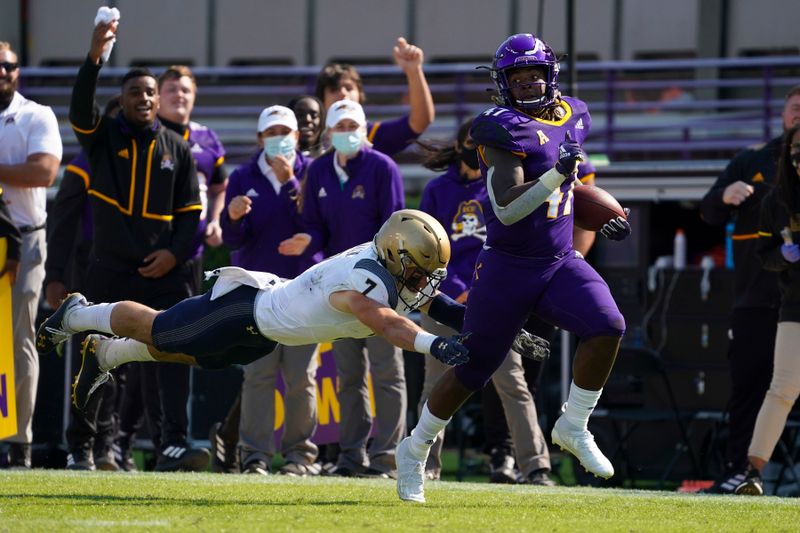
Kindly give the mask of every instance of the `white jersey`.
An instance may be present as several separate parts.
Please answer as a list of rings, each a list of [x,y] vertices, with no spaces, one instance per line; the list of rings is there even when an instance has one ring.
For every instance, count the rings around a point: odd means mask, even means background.
[[[284,345],[300,345],[332,341],[344,338],[364,338],[374,335],[373,331],[350,314],[339,311],[332,306],[329,300],[331,293],[348,290],[357,291],[404,316],[418,307],[424,299],[416,292],[414,303],[411,307],[404,304],[399,297],[396,280],[379,261],[377,253],[372,243],[366,243],[350,249],[319,263],[292,280],[278,282],[261,290],[255,301],[255,318],[261,333],[266,337]]]

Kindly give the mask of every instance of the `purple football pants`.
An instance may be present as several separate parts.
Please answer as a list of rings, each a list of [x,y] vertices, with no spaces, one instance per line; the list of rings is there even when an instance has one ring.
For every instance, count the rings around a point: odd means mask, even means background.
[[[600,336],[623,336],[625,329],[625,322],[604,280],[586,261],[571,252],[560,258],[528,258],[513,256],[489,248],[480,252],[476,264],[476,268],[468,299],[463,332],[471,334],[464,343],[469,349],[470,361],[455,368],[456,375],[463,385],[474,391],[482,388],[501,364],[509,350],[514,338],[531,312],[551,324],[575,334],[583,341]]]

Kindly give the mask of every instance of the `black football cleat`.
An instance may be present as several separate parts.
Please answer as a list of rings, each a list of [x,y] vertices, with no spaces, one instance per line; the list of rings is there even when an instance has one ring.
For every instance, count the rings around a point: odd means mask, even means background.
[[[73,334],[66,329],[63,323],[65,315],[74,308],[79,307],[83,307],[89,305],[84,296],[79,293],[71,293],[66,297],[62,303],[48,319],[44,321],[38,329],[36,337],[36,348],[39,355],[44,355],[52,351],[60,344],[68,339]]]
[[[760,496],[764,495],[763,484],[758,470],[751,466],[749,466],[745,479],[741,484],[736,487],[734,493],[738,495]]]
[[[72,403],[75,408],[83,412],[95,392],[111,378],[111,374],[101,368],[97,355],[98,350],[102,350],[104,342],[111,341],[107,337],[97,334],[91,334],[83,341],[81,349],[81,366],[73,381],[72,392]]]
[[[212,472],[221,473],[238,473],[240,470],[239,458],[238,456],[236,442],[227,442],[220,432],[222,424],[218,422],[210,427],[209,438],[211,449]]]
[[[179,441],[164,445],[158,456],[155,471],[162,472],[202,472],[208,469],[210,457],[210,453],[204,448],[191,448],[186,441]]]

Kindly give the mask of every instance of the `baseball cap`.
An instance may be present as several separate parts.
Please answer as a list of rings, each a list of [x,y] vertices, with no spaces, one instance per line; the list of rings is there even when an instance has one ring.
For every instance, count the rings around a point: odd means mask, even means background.
[[[275,105],[265,108],[261,113],[258,120],[258,133],[262,132],[268,128],[275,125],[282,125],[287,127],[294,131],[298,131],[298,124],[294,112],[285,106]]]
[[[350,119],[362,126],[366,126],[366,118],[362,107],[359,103],[349,100],[341,100],[332,104],[329,108],[326,115],[326,127],[331,128],[344,119]]]

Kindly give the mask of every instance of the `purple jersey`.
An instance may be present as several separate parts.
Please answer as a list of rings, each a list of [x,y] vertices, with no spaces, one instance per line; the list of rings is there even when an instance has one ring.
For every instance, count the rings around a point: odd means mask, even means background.
[[[367,138],[373,145],[374,149],[387,155],[392,156],[403,150],[420,135],[412,130],[409,123],[409,116],[406,115],[399,118],[381,122],[367,123]]]
[[[191,121],[181,133],[190,146],[191,152],[196,164],[202,209],[198,230],[194,240],[195,257],[202,256],[206,222],[208,214],[208,190],[210,185],[224,184],[227,178],[224,167],[225,155],[224,147],[214,131],[201,124]]]
[[[476,259],[486,240],[485,212],[491,211],[484,179],[468,180],[458,174],[458,164],[452,164],[445,174],[430,181],[425,187],[419,209],[437,218],[447,232],[451,243],[451,259],[447,267],[448,275],[438,289],[454,299],[470,288]]]
[[[389,156],[364,146],[356,156],[348,160],[343,170],[347,176],[346,182],[341,180],[334,165],[335,151],[324,154],[314,161],[308,169],[303,196],[302,216],[307,231],[313,238],[310,246],[311,254],[321,250],[329,257],[364,242],[371,241],[383,223],[393,212],[404,208],[404,191],[402,178],[396,164]]]
[[[300,185],[299,180],[304,174],[311,160],[297,152],[294,164],[294,177],[282,185],[277,193],[272,184],[259,167],[259,159],[264,155],[260,150],[248,163],[239,167],[232,173],[226,192],[226,204],[220,219],[225,244],[235,250],[231,255],[232,265],[251,270],[271,272],[286,278],[292,278],[302,273],[309,260],[304,256],[287,256],[277,253],[280,242],[303,230],[297,204]],[[231,222],[228,216],[228,203],[241,194],[251,199],[251,211],[239,221]]]
[[[479,147],[481,171],[485,177],[487,170],[484,148],[489,147],[513,153],[521,158],[526,182],[537,179],[554,166],[558,158],[558,148],[568,131],[580,144],[584,142],[592,123],[585,102],[569,97],[562,97],[561,105],[565,112],[564,118],[556,121],[537,119],[511,107],[491,107],[474,119],[471,131],[472,138]],[[573,216],[572,210],[574,182],[566,181],[560,188],[552,193],[545,202],[532,213],[514,224],[506,226],[499,221],[492,210],[487,211],[487,246],[518,256],[527,257],[552,257],[562,255],[572,248]],[[587,175],[594,168],[588,167],[583,173]]]

